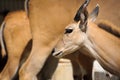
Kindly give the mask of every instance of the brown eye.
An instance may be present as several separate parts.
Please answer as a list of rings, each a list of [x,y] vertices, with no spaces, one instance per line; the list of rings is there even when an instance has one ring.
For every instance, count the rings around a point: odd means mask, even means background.
[[[72,29],[65,29],[65,33],[64,34],[70,33],[74,30]]]

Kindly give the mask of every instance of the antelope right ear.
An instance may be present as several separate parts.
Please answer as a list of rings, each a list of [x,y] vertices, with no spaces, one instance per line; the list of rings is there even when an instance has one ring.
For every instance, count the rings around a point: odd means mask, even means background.
[[[82,32],[86,32],[87,28],[88,14],[87,7],[90,1],[91,0],[85,0],[85,1],[82,5],[78,10],[74,18],[75,23],[76,22],[79,22],[80,20],[79,27],[80,28]]]
[[[75,18],[74,16],[74,21],[77,22],[81,20],[82,18],[83,22],[85,22],[84,19],[88,17],[88,13],[86,8],[88,5],[90,1],[91,0],[85,0],[85,1],[80,7],[76,13]]]
[[[96,5],[96,6],[90,14],[89,16],[89,20],[92,22],[94,22],[96,19],[99,13],[99,4]]]

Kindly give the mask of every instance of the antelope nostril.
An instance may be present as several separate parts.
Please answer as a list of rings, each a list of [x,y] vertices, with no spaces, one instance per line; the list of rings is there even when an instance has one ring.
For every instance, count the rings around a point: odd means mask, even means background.
[[[61,51],[55,54],[53,55],[56,56],[60,55],[60,54],[64,51]]]

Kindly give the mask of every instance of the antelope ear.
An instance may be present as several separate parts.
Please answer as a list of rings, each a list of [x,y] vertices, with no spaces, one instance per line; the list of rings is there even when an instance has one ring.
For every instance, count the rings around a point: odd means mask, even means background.
[[[96,19],[99,13],[99,4],[96,5],[96,6],[90,14],[89,16],[89,20],[92,22],[94,22]]]
[[[90,1],[91,0],[85,0],[85,2],[81,5],[76,14],[74,18],[74,22],[75,20],[77,22],[81,20],[81,18],[84,19],[85,18],[87,14],[85,14],[86,12],[86,8],[88,5]]]

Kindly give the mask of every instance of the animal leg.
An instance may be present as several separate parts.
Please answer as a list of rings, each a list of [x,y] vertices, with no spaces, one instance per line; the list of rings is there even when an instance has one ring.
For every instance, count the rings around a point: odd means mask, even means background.
[[[44,46],[36,48],[35,49],[33,45],[33,49],[30,55],[26,61],[20,69],[19,74],[19,76],[20,80],[37,80],[37,77],[36,77],[39,71],[40,71],[44,64],[52,49],[50,48],[48,47],[50,46]]]

